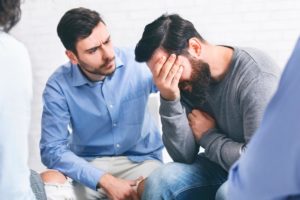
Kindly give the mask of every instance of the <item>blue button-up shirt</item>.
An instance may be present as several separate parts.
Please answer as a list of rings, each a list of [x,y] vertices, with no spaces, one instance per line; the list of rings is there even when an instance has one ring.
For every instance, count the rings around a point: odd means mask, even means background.
[[[135,162],[141,162],[148,159],[156,159],[161,160],[161,150],[163,146],[159,130],[147,109],[147,103],[149,94],[157,91],[152,79],[151,73],[145,64],[135,63],[133,50],[123,50],[115,49],[116,63],[116,70],[112,75],[108,76],[102,81],[96,82],[92,82],[83,75],[78,66],[68,63],[60,67],[49,79],[46,85],[43,95],[44,104],[42,118],[42,136],[40,144],[42,161],[49,168],[56,169],[60,171],[73,179],[95,190],[98,182],[101,177],[105,172],[92,166],[86,160],[91,157],[114,156],[128,156],[129,159]]]

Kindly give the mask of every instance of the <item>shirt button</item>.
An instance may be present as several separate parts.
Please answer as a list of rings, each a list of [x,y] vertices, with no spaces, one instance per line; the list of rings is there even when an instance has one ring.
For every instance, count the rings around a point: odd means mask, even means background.
[[[113,108],[113,105],[111,104],[108,106],[111,108]]]
[[[114,122],[113,127],[116,127],[118,125],[115,123]]]
[[[115,145],[117,146],[115,147],[120,148],[120,145],[118,144]]]

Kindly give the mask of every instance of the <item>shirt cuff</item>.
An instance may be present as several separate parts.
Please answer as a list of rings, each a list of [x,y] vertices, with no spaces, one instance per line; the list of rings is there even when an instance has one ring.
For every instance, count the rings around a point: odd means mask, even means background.
[[[216,128],[212,128],[205,132],[199,141],[197,141],[198,144],[205,149],[209,143],[210,144],[213,141],[218,137],[218,134],[212,134],[218,130]]]
[[[94,190],[97,190],[97,186],[99,181],[101,178],[105,173],[105,172],[95,168],[91,168],[88,170],[88,174],[84,175],[86,176],[82,178],[86,179],[84,181],[86,186]]]
[[[159,110],[161,115],[171,117],[169,116],[179,115],[183,113],[184,109],[180,101],[180,98],[174,99],[176,100],[170,101],[166,100],[161,97],[160,98],[160,104],[161,102],[160,108]]]

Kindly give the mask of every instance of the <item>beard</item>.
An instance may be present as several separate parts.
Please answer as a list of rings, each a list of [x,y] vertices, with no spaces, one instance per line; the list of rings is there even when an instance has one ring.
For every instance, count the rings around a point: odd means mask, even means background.
[[[188,98],[199,105],[202,105],[207,101],[208,91],[210,85],[211,79],[211,75],[209,67],[209,64],[200,60],[196,60],[192,58],[189,58],[192,68],[192,72],[191,79],[188,81],[184,81],[179,83],[179,87],[182,92],[187,95]],[[189,91],[183,89],[188,87],[192,89]]]
[[[81,60],[79,60],[78,65],[79,65],[81,69],[90,73],[96,75],[106,76],[111,75],[115,72],[116,68],[114,61],[115,59],[115,55],[114,57],[105,59],[104,63],[95,68],[96,67],[92,67],[88,64]],[[113,65],[110,69],[106,69],[109,65]]]

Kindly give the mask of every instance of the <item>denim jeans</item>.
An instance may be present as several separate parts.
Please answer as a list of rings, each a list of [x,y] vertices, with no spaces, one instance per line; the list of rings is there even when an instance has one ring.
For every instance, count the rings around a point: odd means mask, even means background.
[[[227,191],[228,183],[227,181],[221,185],[216,194],[216,196],[215,200],[226,200],[227,198],[228,193]]]
[[[44,184],[39,174],[36,172],[32,170],[31,169],[30,179],[31,187],[34,194],[35,194],[36,200],[45,200],[47,199],[46,194],[44,187]]]
[[[164,165],[163,167],[156,170],[147,178],[145,185],[145,189],[143,195],[143,200],[174,200],[214,200],[217,189],[226,181],[228,173],[221,167],[202,155],[198,155],[196,159],[193,164],[171,163]]]

